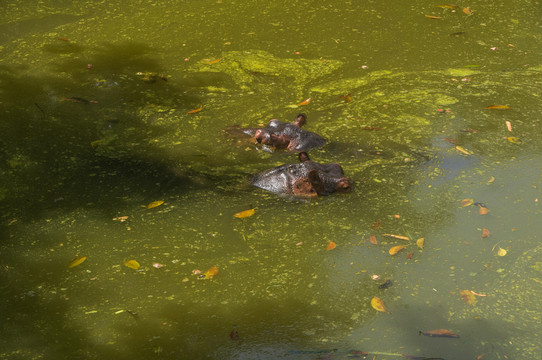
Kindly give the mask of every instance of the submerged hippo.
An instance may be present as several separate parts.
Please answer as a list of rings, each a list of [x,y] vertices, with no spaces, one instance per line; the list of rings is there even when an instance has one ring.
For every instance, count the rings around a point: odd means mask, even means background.
[[[254,137],[257,142],[266,145],[271,146],[277,149],[286,149],[292,152],[308,151],[315,148],[323,146],[326,142],[324,138],[312,132],[300,129],[306,122],[306,116],[299,113],[293,123],[285,123],[275,119],[270,120],[267,126],[262,128],[248,128],[241,130],[246,134]]]
[[[302,197],[313,197],[319,195],[328,195],[334,192],[344,192],[350,190],[350,181],[346,178],[340,165],[336,163],[330,164],[322,164],[311,161],[305,152],[301,152],[299,155],[300,164],[290,164],[282,165],[255,175],[252,180],[251,184],[260,188],[282,195],[290,195]]]

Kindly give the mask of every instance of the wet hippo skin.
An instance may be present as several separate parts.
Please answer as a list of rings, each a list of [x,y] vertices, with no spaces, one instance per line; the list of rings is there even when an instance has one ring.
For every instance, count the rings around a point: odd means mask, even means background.
[[[243,129],[242,132],[255,138],[256,142],[273,147],[277,149],[285,149],[292,152],[308,151],[308,150],[323,146],[326,142],[324,138],[312,132],[300,129],[306,122],[306,116],[299,113],[293,123],[285,123],[275,119],[270,120],[266,127],[260,128],[251,128]]]
[[[350,181],[346,178],[340,165],[335,163],[329,164],[321,164],[310,160],[306,152],[299,153],[300,164],[287,164],[276,167],[260,173],[254,176],[251,182],[253,185],[271,192],[282,195],[291,195],[299,197],[312,197],[320,195],[328,195],[335,192],[344,192],[350,190]]]

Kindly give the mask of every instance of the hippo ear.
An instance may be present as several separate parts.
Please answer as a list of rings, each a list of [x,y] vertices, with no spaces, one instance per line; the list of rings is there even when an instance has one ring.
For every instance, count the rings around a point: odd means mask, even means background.
[[[302,127],[306,122],[306,115],[301,113],[300,114],[299,113],[294,121],[294,125],[299,126],[297,127]]]
[[[305,152],[300,152],[298,155],[298,157],[300,161],[301,162],[310,161],[310,159],[307,153]]]

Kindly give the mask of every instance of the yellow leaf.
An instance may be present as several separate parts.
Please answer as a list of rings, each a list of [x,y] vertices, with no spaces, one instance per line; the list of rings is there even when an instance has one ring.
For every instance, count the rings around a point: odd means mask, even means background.
[[[386,312],[386,308],[384,302],[379,298],[375,296],[374,296],[371,301],[371,306],[376,310],[382,312]]]
[[[504,110],[510,109],[510,106],[504,105],[493,105],[485,107],[485,109],[489,109]]]
[[[402,240],[411,241],[409,240],[411,239],[406,236],[391,234],[382,234],[382,236],[386,237],[390,237]]]
[[[147,205],[147,209],[149,209],[157,207],[163,204],[165,202],[161,200],[158,201],[155,201],[150,203]]]
[[[124,265],[135,270],[138,270],[140,268],[140,264],[135,260],[128,260],[123,263]]]
[[[455,10],[459,9],[459,6],[451,4],[444,4],[442,5],[437,5],[437,7],[446,8],[450,9]]]
[[[471,155],[473,154],[469,151],[460,146],[456,146],[456,149],[460,152],[466,155]]]
[[[329,241],[328,246],[327,244],[326,250],[332,250],[336,247],[336,243],[332,241]]]
[[[205,279],[210,279],[217,275],[219,270],[217,266],[213,266],[207,270],[200,278]]]
[[[81,256],[74,259],[69,263],[68,268],[72,268],[77,266],[84,262],[87,258],[85,256]]]
[[[209,59],[205,58],[207,59],[202,59],[201,62],[203,64],[209,65],[217,63],[221,61],[220,57],[219,59]]]
[[[502,256],[501,257],[506,255],[507,254],[507,250],[504,249],[499,247],[497,253],[498,256]]]
[[[399,246],[395,246],[391,248],[390,247],[389,254],[393,256],[406,247],[407,246],[401,245],[397,245]]]
[[[472,205],[474,203],[473,199],[465,199],[461,200],[461,205],[462,207],[466,207]]]
[[[507,137],[507,140],[512,143],[517,144],[522,144],[522,140],[520,138],[516,137]]]
[[[424,244],[424,238],[419,238],[416,242],[417,246],[421,249],[423,250]]]
[[[244,218],[249,217],[255,214],[255,209],[250,209],[248,210],[242,211],[233,215],[234,217],[239,218]]]
[[[425,17],[432,19],[442,19],[442,17],[434,16],[426,14],[425,13]]]

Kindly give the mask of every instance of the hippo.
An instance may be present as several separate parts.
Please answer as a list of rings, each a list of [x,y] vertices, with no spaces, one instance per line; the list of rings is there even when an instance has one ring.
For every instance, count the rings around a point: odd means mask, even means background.
[[[335,192],[345,192],[350,190],[350,180],[346,178],[340,165],[336,163],[328,164],[321,164],[310,160],[306,152],[300,152],[299,157],[300,163],[296,164],[287,164],[276,167],[260,173],[256,175],[252,178],[251,184],[260,188],[282,195],[286,195],[298,197],[315,197],[319,195],[328,195]]]
[[[306,116],[299,113],[293,123],[285,123],[275,119],[270,120],[267,126],[262,128],[250,128],[242,129],[242,133],[252,136],[259,143],[273,147],[276,149],[285,149],[292,152],[305,152],[315,148],[323,146],[326,142],[324,138],[312,132],[300,129],[306,122]]]

